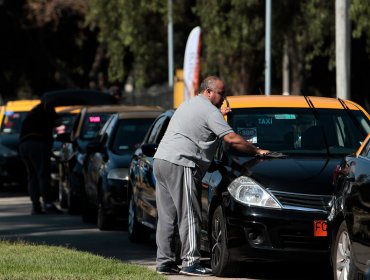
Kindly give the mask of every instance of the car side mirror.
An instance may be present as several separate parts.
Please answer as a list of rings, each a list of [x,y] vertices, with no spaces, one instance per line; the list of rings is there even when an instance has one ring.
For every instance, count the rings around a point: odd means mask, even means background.
[[[102,143],[101,143],[97,141],[93,141],[93,142],[88,143],[86,147],[87,154],[88,153],[101,152],[102,150]]]
[[[141,147],[142,151],[144,155],[149,157],[153,157],[157,149],[158,145],[154,143],[151,143],[147,144],[143,144]]]
[[[57,141],[64,143],[71,142],[71,134],[67,132],[59,134],[57,134],[54,140]]]

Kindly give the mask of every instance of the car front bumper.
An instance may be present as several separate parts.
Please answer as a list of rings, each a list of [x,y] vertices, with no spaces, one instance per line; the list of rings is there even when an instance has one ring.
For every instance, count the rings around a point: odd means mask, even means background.
[[[328,212],[324,211],[277,209],[252,207],[233,201],[225,209],[228,238],[227,244],[233,258],[245,260],[278,261],[283,261],[296,260],[297,257],[316,261],[327,258],[329,251],[329,247],[328,236],[315,236],[314,231],[315,226],[314,221],[327,221]]]

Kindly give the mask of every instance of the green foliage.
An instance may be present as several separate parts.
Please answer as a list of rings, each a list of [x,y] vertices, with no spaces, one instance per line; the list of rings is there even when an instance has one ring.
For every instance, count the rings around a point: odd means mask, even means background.
[[[369,19],[370,13],[370,2],[367,0],[352,0],[351,3],[349,14],[353,22],[353,29],[352,36],[357,39],[363,37],[365,38],[366,44],[366,50],[370,58],[370,23]]]
[[[252,80],[247,77],[253,77],[258,70],[256,63],[260,63],[263,53],[264,39],[264,7],[260,1],[229,0],[199,0],[196,6],[196,12],[200,19],[202,30],[203,63],[202,68],[204,74],[208,74],[215,73],[223,77],[226,82],[230,86],[233,93],[246,93],[251,87]]]
[[[166,279],[153,271],[138,265],[126,264],[114,259],[107,259],[87,253],[55,246],[35,245],[22,242],[15,242],[0,241],[0,280],[20,279],[25,280],[73,280],[77,279],[82,280],[95,280],[134,279],[140,280],[145,279]]]
[[[151,1],[139,0],[115,0],[109,1],[91,0],[86,19],[91,28],[98,28],[99,32],[99,41],[106,45],[109,62],[109,79],[112,81],[123,81],[128,74],[134,75],[136,86],[144,86],[156,79],[160,78],[167,73],[163,71],[163,60],[167,61],[166,58],[167,53],[166,42],[167,35],[166,30],[165,14],[166,10],[166,1],[155,0]],[[128,55],[132,55],[133,61],[129,73],[125,73],[124,62]]]

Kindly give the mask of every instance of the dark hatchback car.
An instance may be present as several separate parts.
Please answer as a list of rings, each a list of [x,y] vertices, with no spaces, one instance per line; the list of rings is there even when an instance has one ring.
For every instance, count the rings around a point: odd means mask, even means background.
[[[3,117],[0,126],[0,186],[13,189],[16,188],[23,190],[27,190],[27,176],[26,169],[20,157],[18,152],[19,136],[23,120],[24,120],[28,112],[35,106],[40,103],[40,100],[18,100],[14,101],[8,101],[4,107]]]
[[[370,279],[370,134],[368,136],[356,153],[346,156],[338,166],[334,174],[334,181],[336,192],[335,197],[335,201],[329,221],[332,225],[332,257],[331,255],[334,276],[334,280],[345,279]]]
[[[66,208],[71,213],[79,213],[81,210],[83,193],[84,191],[84,184],[82,168],[84,160],[87,145],[94,140],[100,130],[112,114],[126,110],[127,106],[119,105],[104,105],[102,106],[91,106],[83,107],[74,122],[71,133],[67,132],[59,135],[56,139],[62,142],[62,144],[58,153],[59,177],[59,190],[60,204],[62,208]]]
[[[117,224],[115,221],[127,218],[128,180],[128,170],[132,155],[135,150],[140,144],[149,128],[157,116],[164,110],[159,107],[141,106],[129,106],[125,111],[118,114],[114,114],[106,123],[100,131],[94,142],[87,145],[83,169],[85,187],[84,196],[84,207],[82,210],[82,214],[85,221],[97,221],[98,229],[103,230],[114,228]]]
[[[297,96],[233,96],[228,99],[233,112],[228,116],[228,121],[235,131],[252,143],[264,149],[282,153],[284,157],[259,157],[239,153],[220,143],[213,162],[202,180],[202,250],[210,254],[213,273],[218,276],[232,274],[235,270],[235,264],[240,261],[283,261],[296,260],[329,261],[329,240],[327,228],[327,221],[333,201],[332,172],[343,156],[357,150],[364,136],[370,132],[370,124],[369,115],[355,103],[329,98]],[[155,191],[155,182],[148,184],[153,178],[147,174],[141,176],[140,169],[151,171],[150,161],[142,156],[143,160],[137,158],[131,166],[132,174],[133,199],[132,216],[129,226],[133,228],[145,225],[154,229],[156,224]],[[155,144],[149,142],[141,148],[144,155],[153,155]]]
[[[129,202],[128,225],[128,235],[130,240],[135,242],[146,240],[150,234],[156,227],[157,214],[155,196],[155,179],[153,173],[153,156],[156,149],[166,130],[170,120],[175,110],[169,110],[162,113],[154,122],[149,129],[142,143],[133,154],[129,169]]]

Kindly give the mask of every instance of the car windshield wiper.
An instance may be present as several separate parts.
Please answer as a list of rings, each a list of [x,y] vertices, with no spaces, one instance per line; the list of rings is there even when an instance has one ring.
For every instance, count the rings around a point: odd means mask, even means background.
[[[312,112],[316,120],[321,124],[320,117],[317,111],[309,97],[304,95],[304,97]],[[320,125],[324,140],[324,141],[326,148],[328,156],[332,155],[331,154],[329,149],[328,140],[326,136],[325,130],[324,129],[322,125]]]

